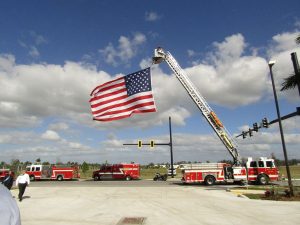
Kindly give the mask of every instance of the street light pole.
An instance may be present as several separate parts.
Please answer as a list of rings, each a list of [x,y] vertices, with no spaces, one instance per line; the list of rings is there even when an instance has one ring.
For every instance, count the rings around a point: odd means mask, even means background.
[[[277,113],[278,120],[279,124],[281,138],[283,151],[284,155],[285,162],[288,179],[288,182],[291,196],[294,196],[293,188],[290,171],[288,163],[288,158],[286,149],[284,136],[283,131],[282,124],[279,107],[276,91],[275,86],[273,74],[272,69],[272,67],[275,63],[275,61],[269,61],[268,65],[269,65],[270,72],[272,84],[274,96]]]
[[[173,149],[172,134],[171,121],[171,117],[169,117],[169,124],[170,140],[170,148],[171,164],[171,177],[174,178],[174,173],[173,158]]]

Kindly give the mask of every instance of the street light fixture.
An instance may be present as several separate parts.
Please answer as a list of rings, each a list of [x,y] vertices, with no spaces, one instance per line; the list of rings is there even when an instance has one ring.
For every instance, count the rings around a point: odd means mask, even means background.
[[[288,163],[288,158],[285,143],[283,131],[282,124],[279,107],[276,91],[275,86],[272,69],[273,66],[275,65],[276,61],[272,60],[273,61],[269,61],[268,65],[269,65],[270,72],[272,84],[274,96],[277,113],[281,137],[282,145],[285,161],[286,169],[288,178],[288,182],[291,196],[294,196],[293,188],[290,171]]]

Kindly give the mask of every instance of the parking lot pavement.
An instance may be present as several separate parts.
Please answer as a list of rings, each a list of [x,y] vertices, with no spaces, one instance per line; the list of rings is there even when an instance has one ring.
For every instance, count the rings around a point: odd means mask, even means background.
[[[300,216],[300,202],[279,202],[256,200],[252,200],[238,197],[233,193],[218,189],[210,189],[204,186],[177,186],[153,187],[107,187],[103,186],[95,187],[29,187],[26,189],[24,201],[18,203],[20,210],[23,225],[122,225],[121,220],[125,218],[132,224],[136,224],[132,218],[144,218],[144,225],[162,225],[171,224],[176,225],[223,224],[227,225],[254,224],[270,224],[274,225],[278,224],[283,225],[299,224]],[[12,190],[12,195],[17,196],[17,190]]]

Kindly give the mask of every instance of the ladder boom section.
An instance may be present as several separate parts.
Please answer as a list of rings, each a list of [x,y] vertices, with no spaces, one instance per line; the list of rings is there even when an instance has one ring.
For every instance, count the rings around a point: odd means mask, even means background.
[[[213,111],[197,89],[193,84],[185,72],[180,66],[170,52],[165,52],[162,48],[158,47],[160,48],[155,49],[155,55],[153,58],[153,63],[157,64],[165,61],[169,66],[175,74],[177,78],[186,90],[194,102],[200,110],[207,121],[213,129],[221,141],[227,149],[233,158],[235,164],[240,164],[240,158],[239,153],[237,149],[237,145],[230,134],[223,125],[217,116]]]

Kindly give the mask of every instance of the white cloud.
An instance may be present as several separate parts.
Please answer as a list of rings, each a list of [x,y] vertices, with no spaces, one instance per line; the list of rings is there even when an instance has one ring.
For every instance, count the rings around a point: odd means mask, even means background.
[[[138,47],[139,47],[146,42],[146,37],[144,34],[140,33],[135,33],[131,40],[129,37],[122,36],[120,37],[118,42],[119,42],[117,47],[116,47],[111,43],[108,44],[104,49],[100,49],[99,51],[103,56],[106,62],[107,63],[116,66],[121,63],[123,64],[127,64],[131,58],[132,59],[138,52]]]
[[[19,45],[25,49],[29,50],[28,51],[28,55],[32,57],[33,58],[38,58],[40,55],[40,51],[38,50],[38,46],[49,43],[48,42],[47,39],[43,36],[39,34],[38,34],[34,31],[30,31],[26,33],[25,33],[22,39],[18,41]]]
[[[196,54],[197,53],[193,50],[187,50],[188,56],[191,57],[195,56]]]
[[[39,57],[40,55],[39,51],[38,50],[35,46],[31,46],[29,51],[29,55],[33,57]]]
[[[225,63],[229,63],[240,58],[245,49],[247,45],[244,38],[242,34],[239,33],[226,37],[224,41],[220,43],[216,42],[213,43],[213,45],[216,49],[216,52],[211,56],[215,63],[216,64],[221,62]]]
[[[57,123],[49,125],[49,129],[52,130],[56,131],[63,130],[67,130],[69,127],[67,123],[61,122],[59,123]]]
[[[145,20],[148,21],[152,22],[155,21],[159,20],[161,18],[160,14],[159,16],[156,12],[146,12],[145,15]]]
[[[89,104],[89,93],[94,87],[103,82],[107,81],[112,78],[106,73],[102,71],[97,71],[93,68],[73,62],[66,62],[64,66],[56,65],[39,64],[25,65],[16,65],[14,57],[10,55],[0,55],[0,84],[2,87],[0,90],[0,103],[1,107],[0,116],[0,125],[6,127],[11,127],[35,125],[48,116],[65,116],[69,118],[74,118],[87,119],[90,111]]]
[[[58,133],[54,131],[50,130],[48,130],[40,136],[42,137],[42,138],[46,140],[57,141],[59,141],[61,139]]]

